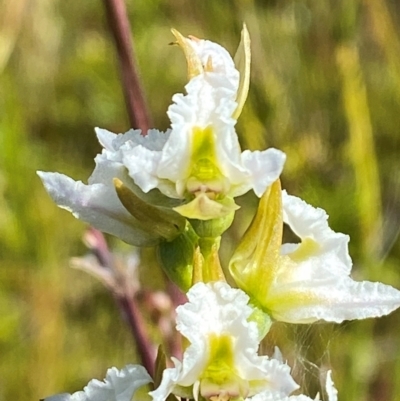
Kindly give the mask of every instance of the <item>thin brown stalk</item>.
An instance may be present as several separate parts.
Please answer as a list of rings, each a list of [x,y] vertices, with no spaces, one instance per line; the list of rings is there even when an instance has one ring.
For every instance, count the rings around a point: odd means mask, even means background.
[[[129,117],[130,123],[132,127],[141,129],[145,135],[150,126],[150,120],[139,78],[132,44],[130,26],[125,5],[124,0],[104,0],[108,22],[116,47],[117,54],[121,75],[126,106]]]
[[[137,351],[143,365],[151,376],[153,377],[155,370],[154,364],[156,356],[154,346],[150,343],[147,331],[145,327],[145,323],[137,305],[136,306],[135,300],[131,299],[127,296],[119,296],[117,300],[121,309],[124,313],[136,344]]]
[[[131,31],[124,0],[104,0],[107,17],[110,29],[114,39],[121,73],[121,77],[126,105],[130,121],[132,127],[141,129],[144,134],[147,132],[150,126],[150,120],[139,78],[137,70],[131,37]],[[122,309],[126,314],[130,328],[137,345],[138,352],[143,364],[151,375],[154,371],[154,361],[153,348],[148,339],[143,319],[137,306],[134,301],[127,298],[119,298],[118,301]],[[167,284],[167,288],[175,306],[184,302],[185,298],[177,289],[172,286]],[[182,349],[180,338],[170,339],[170,347],[173,355],[178,356],[182,354]]]

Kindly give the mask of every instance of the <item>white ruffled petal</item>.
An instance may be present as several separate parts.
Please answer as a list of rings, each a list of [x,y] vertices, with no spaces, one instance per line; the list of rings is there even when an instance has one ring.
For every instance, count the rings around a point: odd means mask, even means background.
[[[251,398],[246,399],[246,401],[315,401],[320,400],[318,396],[314,399],[304,395],[299,395],[289,396],[284,392],[275,391],[271,390],[267,390],[257,394]],[[338,392],[334,386],[334,384],[331,378],[331,371],[328,371],[326,381],[326,392],[328,397],[328,401],[336,401],[338,400],[337,396]]]
[[[253,394],[257,394],[258,392],[262,391],[266,388],[272,391],[280,392],[288,395],[299,388],[298,384],[295,382],[290,373],[291,369],[287,364],[281,362],[276,359],[270,359],[264,356],[254,359],[254,364],[259,364],[260,368],[263,372],[263,376],[266,381],[266,384],[260,386],[252,391]]]
[[[207,40],[187,39],[187,40],[199,57],[204,67],[208,65],[211,59],[212,72],[222,75],[227,77],[232,84],[237,90],[239,83],[239,73],[235,66],[232,58],[225,48],[213,42]]]
[[[124,134],[125,136],[130,134],[133,131],[134,135],[131,139],[130,137],[128,144],[130,148],[136,146],[141,145],[150,150],[154,151],[158,151],[162,150],[165,144],[169,137],[171,131],[167,130],[165,133],[161,131],[155,129],[151,129],[147,131],[146,135],[138,135],[139,130],[131,130]]]
[[[87,395],[87,401],[131,401],[134,392],[139,388],[147,384],[152,382],[152,379],[143,367],[138,365],[128,365],[120,371],[114,367],[109,369],[103,382],[95,379],[89,382],[84,391]]]
[[[389,314],[400,306],[400,291],[387,285],[365,281],[357,282],[348,277],[339,278],[333,277],[328,277],[324,280],[307,281],[292,283],[281,288],[277,287],[270,293],[270,304],[273,315],[278,320],[293,323],[310,323],[321,320],[340,323],[346,320],[362,319],[383,316]],[[285,303],[285,299],[293,300],[289,305]]]
[[[318,268],[323,267],[329,270],[334,274],[350,273],[352,266],[352,262],[348,250],[349,236],[341,233],[334,232],[328,225],[328,214],[322,209],[313,207],[298,197],[292,196],[283,191],[282,193],[283,207],[283,220],[300,239],[311,239],[318,245],[318,249],[315,251],[314,255],[310,255],[310,259],[315,256],[319,259],[318,264]],[[287,251],[283,247],[283,253],[287,255]]]
[[[95,131],[99,142],[104,148],[102,153],[110,160],[121,162],[122,160],[120,150],[129,142],[134,146],[141,143],[142,138],[144,138],[140,130],[131,129],[125,133],[116,134],[111,132],[107,130],[96,127]]]
[[[146,193],[159,186],[160,180],[157,176],[157,170],[159,162],[161,158],[161,152],[151,150],[141,145],[139,145],[124,152],[123,161],[129,172],[130,176],[139,187]]]
[[[233,334],[240,335],[242,331],[247,335],[251,336],[252,332],[247,333],[247,328],[249,324],[247,319],[253,311],[248,305],[249,297],[243,292],[233,288],[222,282],[218,282],[212,285],[208,285],[203,283],[198,283],[190,289],[187,295],[189,302],[177,308],[177,329],[187,338],[192,341],[199,337],[207,336],[210,332],[219,333],[228,332]],[[254,348],[258,348],[257,334],[256,332]],[[194,323],[198,326],[198,330],[193,330]]]
[[[119,155],[118,151],[123,149],[125,145],[129,144],[129,147],[133,147],[139,145],[143,145],[149,149],[158,151],[162,149],[169,136],[170,130],[168,130],[164,133],[155,129],[149,129],[144,136],[140,130],[129,129],[126,133],[120,134],[116,134],[104,129],[96,127],[95,130],[98,140],[105,150]],[[114,161],[117,161],[115,157],[114,155]]]
[[[142,138],[140,130],[130,130],[124,134],[115,134],[104,129],[95,128],[96,134],[100,143],[103,147],[102,153],[97,155],[95,158],[96,166],[92,174],[88,179],[88,183],[91,184],[102,183],[113,187],[112,181],[114,177],[120,177],[125,174],[125,167],[123,163],[123,155],[122,150],[127,147],[131,147],[135,146],[136,142]]]
[[[153,382],[151,378],[143,367],[138,365],[128,365],[120,370],[116,369],[115,367],[108,369],[105,380],[101,381],[94,379],[90,381],[83,391],[79,391],[71,395],[66,393],[45,398],[44,401],[131,401],[133,395],[137,389],[147,384]]]
[[[97,138],[104,149],[95,158],[96,166],[92,174],[88,180],[88,184],[105,184],[113,187],[112,181],[114,177],[120,177],[124,172],[125,168],[122,162],[122,153],[120,148],[126,144],[126,142],[135,136],[140,134],[139,130],[134,131],[134,130],[129,131],[125,134],[118,134],[118,135],[104,129],[99,128],[95,128]]]
[[[137,221],[123,206],[119,200],[114,188],[104,184],[98,184],[86,185],[79,181],[75,181],[69,177],[58,173],[52,173],[38,172],[48,193],[58,206],[71,212],[77,218],[88,223],[101,231],[114,235],[131,244],[138,246],[144,246],[153,245],[157,242],[153,237],[141,229]]]
[[[96,131],[99,141],[104,147],[103,152],[95,157],[96,167],[93,173],[89,179],[89,184],[112,182],[112,178],[121,175],[127,167],[129,174],[135,181],[142,191],[147,192],[158,186],[159,181],[155,174],[156,169],[159,161],[162,149],[169,136],[170,130],[165,133],[155,130],[149,130],[146,136],[141,135],[141,130],[130,130],[124,134],[117,135],[105,130],[96,128]]]
[[[271,184],[278,179],[283,169],[286,158],[286,156],[283,152],[273,148],[271,148],[264,151],[256,151],[252,152],[246,149],[241,155],[241,163],[246,172],[246,180],[242,186],[238,186],[233,192],[232,196],[239,196],[245,193],[251,188],[259,198]]]

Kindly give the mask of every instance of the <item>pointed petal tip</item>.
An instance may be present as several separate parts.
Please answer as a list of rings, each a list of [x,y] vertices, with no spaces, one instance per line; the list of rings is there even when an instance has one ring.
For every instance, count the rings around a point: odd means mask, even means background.
[[[237,104],[236,109],[233,114],[233,118],[237,120],[241,113],[248,94],[250,83],[251,52],[250,40],[250,36],[245,23],[243,23],[243,27],[241,33],[241,39],[236,53],[234,59],[235,64],[240,73],[240,78],[238,91],[236,100]]]

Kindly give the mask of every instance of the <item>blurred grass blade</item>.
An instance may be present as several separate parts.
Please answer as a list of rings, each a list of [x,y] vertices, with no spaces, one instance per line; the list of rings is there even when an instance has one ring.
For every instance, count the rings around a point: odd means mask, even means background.
[[[354,170],[356,180],[358,211],[359,216],[364,255],[370,257],[374,256],[374,250],[380,250],[382,240],[380,230],[382,223],[381,196],[379,175],[372,128],[365,84],[362,74],[357,47],[351,44],[342,44],[336,48],[336,61],[342,80],[342,93],[344,109],[347,118],[349,133],[348,153]]]

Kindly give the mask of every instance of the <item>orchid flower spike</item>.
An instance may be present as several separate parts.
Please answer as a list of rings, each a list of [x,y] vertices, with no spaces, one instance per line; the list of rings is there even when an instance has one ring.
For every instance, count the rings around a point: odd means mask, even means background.
[[[257,214],[230,261],[230,270],[239,287],[249,294],[253,303],[270,315],[273,319],[291,323],[310,323],[320,320],[340,323],[346,320],[361,319],[386,315],[400,306],[400,291],[388,285],[366,281],[357,282],[350,277],[352,263],[348,250],[349,236],[334,232],[327,224],[328,216],[324,210],[315,208],[298,198],[281,191],[279,180],[270,187],[261,200]],[[299,244],[282,244],[282,234],[283,222],[301,239]]]
[[[210,284],[198,283],[191,288],[187,294],[189,302],[177,308],[177,328],[188,340],[190,344],[184,353],[182,362],[173,359],[175,366],[164,371],[160,386],[154,391],[150,393],[154,401],[164,401],[171,392],[180,397],[198,400],[200,396],[207,399],[216,400],[242,399],[265,390],[275,391],[289,394],[298,388],[290,374],[289,366],[275,359],[257,355],[259,345],[258,330],[256,323],[248,321],[253,309],[248,305],[249,297],[240,290],[232,288],[224,282],[215,282]]]

